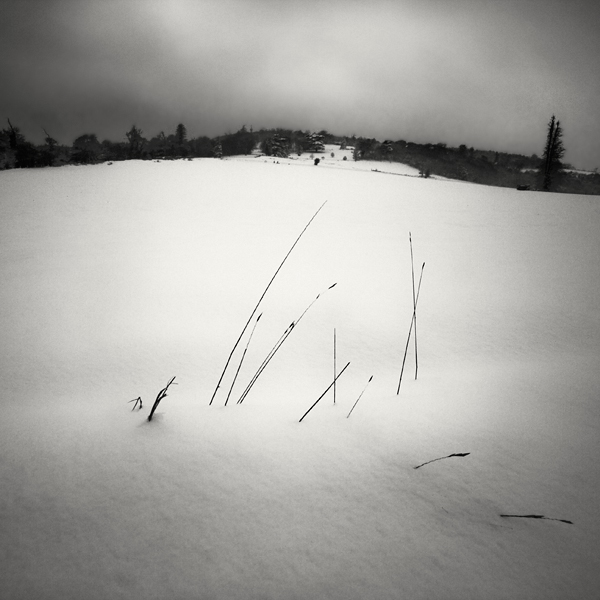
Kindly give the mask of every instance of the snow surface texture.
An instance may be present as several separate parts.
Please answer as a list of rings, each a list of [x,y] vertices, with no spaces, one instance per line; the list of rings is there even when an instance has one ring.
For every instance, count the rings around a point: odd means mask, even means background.
[[[327,158],[317,168],[310,161],[257,158],[121,163],[0,173],[2,417],[0,421],[0,597],[4,599],[428,599],[596,599],[600,585],[599,437],[600,425],[600,198],[546,194],[375,173],[370,165]],[[254,320],[242,339],[212,406],[208,405],[229,352],[273,273],[308,220],[327,201],[286,262],[254,317],[262,313],[228,406],[223,405]],[[418,380],[412,342],[399,396],[395,394],[413,307],[408,231],[412,232],[416,277],[426,261],[418,309]],[[290,335],[241,405],[235,403],[276,340],[320,293],[320,297]],[[297,422],[333,380],[333,329],[337,337],[337,372],[351,363],[333,388],[301,422]],[[176,376],[150,423],[147,418],[157,393]],[[501,515],[539,515],[573,522],[505,517]],[[373,379],[350,416],[346,416],[372,375]],[[130,410],[141,395],[144,409]]]

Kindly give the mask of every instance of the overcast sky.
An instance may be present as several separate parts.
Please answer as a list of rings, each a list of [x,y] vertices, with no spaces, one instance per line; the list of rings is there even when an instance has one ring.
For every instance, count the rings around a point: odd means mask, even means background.
[[[338,134],[473,146],[477,148],[541,155],[548,121],[554,112],[564,127],[565,160],[581,168],[600,167],[600,3],[595,0],[81,0],[0,0],[0,128],[7,128],[7,117],[34,143],[42,143],[44,128],[61,143],[69,144],[82,133],[96,133],[99,139],[124,140],[126,131],[135,123],[148,139],[161,131],[173,133],[178,122],[186,125],[189,137],[235,132],[242,126],[326,130]]]

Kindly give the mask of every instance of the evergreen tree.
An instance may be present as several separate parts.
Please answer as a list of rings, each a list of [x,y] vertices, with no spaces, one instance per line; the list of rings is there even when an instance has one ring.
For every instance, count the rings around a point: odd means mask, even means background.
[[[261,149],[267,156],[271,156],[285,158],[289,156],[289,139],[278,134],[276,134],[271,137],[264,140],[261,145]]]
[[[306,135],[306,140],[304,146],[304,150],[310,152],[324,152],[324,137],[323,133],[310,133]]]
[[[184,125],[181,123],[177,125],[175,136],[177,149],[176,155],[180,156],[187,156],[188,152],[187,143],[187,131]]]
[[[561,160],[564,155],[565,150],[562,141],[562,129],[560,125],[560,121],[556,120],[553,114],[548,125],[548,130],[546,143],[539,169],[539,173],[542,184],[542,190],[549,191],[560,175],[563,167]]]
[[[177,142],[179,146],[183,146],[187,139],[187,131],[184,125],[180,123],[180,124],[177,125],[176,132],[176,136]]]

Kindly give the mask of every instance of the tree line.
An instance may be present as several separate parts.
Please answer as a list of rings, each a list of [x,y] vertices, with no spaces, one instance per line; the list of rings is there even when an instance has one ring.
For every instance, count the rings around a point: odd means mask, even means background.
[[[88,133],[78,136],[70,146],[61,144],[44,129],[44,143],[37,146],[26,140],[18,127],[13,125],[8,118],[8,127],[0,131],[0,170],[15,168],[30,168],[71,164],[93,164],[109,161],[119,161],[135,159],[167,159],[201,157],[216,157],[250,154],[256,147],[268,156],[287,156],[291,153],[322,152],[326,143],[335,143],[335,136],[324,130],[320,132],[296,131],[278,128],[256,132],[243,126],[240,130],[213,138],[202,136],[189,139],[186,127],[180,122],[173,133],[167,134],[163,131],[148,139],[140,128],[134,124],[124,135],[123,141],[115,142],[107,139],[100,141],[95,133]]]
[[[484,151],[461,145],[456,148],[448,147],[445,143],[429,144],[419,144],[402,140],[387,140],[380,142],[371,138],[359,138],[352,141],[354,159],[399,162],[415,167],[423,178],[436,175],[452,179],[500,187],[514,187],[520,190],[538,190],[580,194],[600,195],[600,175],[595,171],[591,173],[579,172],[563,161],[565,150],[562,139],[563,131],[559,121],[553,115],[548,123],[546,140],[541,157],[534,154],[530,156],[488,150]]]
[[[134,124],[124,135],[124,141],[114,142],[108,139],[100,141],[95,133],[88,133],[78,136],[70,146],[61,144],[44,130],[45,135],[44,144],[37,146],[26,140],[18,128],[8,120],[8,127],[0,131],[0,169],[58,166],[66,164],[94,164],[107,161],[119,161],[137,159],[166,159],[221,156],[251,153],[255,146],[255,135],[244,126],[237,133],[224,135],[213,139],[204,136],[188,139],[186,126],[178,124],[173,134],[167,134],[163,131],[149,139],[145,137],[142,130]]]
[[[219,158],[236,155],[247,155],[257,149],[266,156],[281,157],[324,152],[324,146],[335,144],[342,148],[352,148],[352,159],[386,162],[399,162],[417,168],[422,178],[434,175],[486,185],[575,193],[600,195],[600,175],[596,173],[587,174],[577,173],[562,161],[565,151],[562,139],[563,132],[559,121],[553,116],[548,124],[546,140],[541,157],[477,149],[463,145],[449,148],[446,143],[420,144],[400,139],[379,141],[373,138],[335,135],[325,130],[314,132],[281,128],[253,130],[244,126],[236,132],[210,138],[205,135],[189,139],[186,127],[180,123],[172,134],[159,133],[148,139],[140,128],[134,125],[125,133],[123,141],[99,140],[95,134],[84,134],[75,139],[71,146],[62,145],[45,130],[44,144],[37,146],[27,141],[18,128],[8,120],[8,127],[0,131],[0,169],[42,167],[69,164],[92,164],[109,161],[210,157]]]

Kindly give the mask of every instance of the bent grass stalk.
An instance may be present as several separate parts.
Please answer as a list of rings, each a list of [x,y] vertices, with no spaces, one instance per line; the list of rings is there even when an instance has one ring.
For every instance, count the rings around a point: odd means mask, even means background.
[[[573,524],[573,522],[569,520],[553,518],[535,514],[524,515],[504,514],[500,514],[500,517],[509,518],[520,518],[537,519],[550,520],[557,521],[569,524]]]
[[[325,292],[331,289],[338,284],[334,283],[323,292],[317,295],[317,297],[310,303],[297,320],[291,323],[265,358],[254,375],[238,401],[237,404],[241,404],[244,400],[253,386],[268,364],[293,330],[307,313],[308,311]]]
[[[249,346],[257,326],[258,322],[263,314],[261,313],[256,320],[256,321],[249,337],[248,341],[244,350],[239,364],[234,377],[229,391],[226,399],[224,405],[227,406],[230,397],[232,392],[238,376],[246,355]]]
[[[421,467],[431,463],[449,458],[456,457],[465,457],[469,455],[471,453],[467,452],[465,453],[455,453],[442,457],[430,460],[417,466],[413,467],[415,469],[421,468]]]
[[[397,396],[399,393],[401,384],[409,345],[413,326],[416,322],[416,310],[418,303],[421,286],[422,277],[425,265],[425,261],[422,266],[421,272],[417,289],[417,293],[415,299],[413,311],[413,315],[412,315],[405,349],[397,391]]]
[[[231,361],[232,357],[251,321],[258,309],[267,292],[286,261],[297,244],[312,222],[328,201],[325,201],[314,214],[299,235],[287,253],[272,277],[262,294],[249,317],[234,345],[228,357],[210,401],[209,406],[213,403],[215,397],[221,385],[222,381]]]

